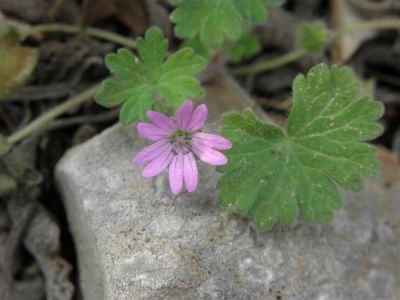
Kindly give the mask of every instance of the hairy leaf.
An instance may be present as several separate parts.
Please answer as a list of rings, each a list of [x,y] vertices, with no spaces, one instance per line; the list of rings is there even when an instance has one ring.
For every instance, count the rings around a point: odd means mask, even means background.
[[[334,211],[341,206],[341,198],[337,190],[336,185],[348,190],[357,191],[363,187],[363,180],[378,175],[379,165],[374,147],[364,142],[378,136],[383,128],[375,122],[383,113],[382,105],[368,97],[356,98],[359,85],[350,69],[345,67],[329,69],[326,65],[321,64],[311,69],[307,77],[300,75],[295,79],[293,87],[293,106],[288,119],[287,133],[278,127],[258,121],[250,109],[241,114],[229,113],[224,116],[222,133],[233,142],[233,148],[226,152],[229,162],[218,170],[225,173],[217,185],[220,190],[219,201],[224,205],[234,204],[238,213],[251,216],[261,228],[270,229],[278,220],[283,224],[292,224],[299,213],[304,222],[328,223],[332,220]]]
[[[253,23],[262,23],[266,21],[267,15],[266,4],[271,1],[259,0],[254,0],[250,1],[246,0],[170,0],[171,3],[177,7],[171,15],[171,20],[176,24],[175,28],[175,32],[178,37],[185,39],[191,39],[199,35],[204,45],[209,48],[219,48],[223,42],[225,38],[232,40],[238,40],[241,36],[244,22]]]
[[[96,95],[96,101],[101,105],[105,107],[113,107],[122,104],[120,115],[120,120],[124,125],[133,122],[138,119],[145,119],[147,111],[151,109],[158,94],[168,101],[176,108],[180,106],[185,99],[197,99],[203,95],[203,91],[198,81],[193,75],[200,71],[204,65],[204,59],[194,54],[192,49],[188,48],[181,49],[170,56],[165,60],[168,46],[168,42],[159,29],[154,28],[148,30],[145,35],[145,39],[138,38],[137,45],[139,56],[139,60],[129,51],[125,49],[121,49],[115,54],[109,54],[106,58],[106,65],[111,72],[113,77],[104,81],[101,89]]]

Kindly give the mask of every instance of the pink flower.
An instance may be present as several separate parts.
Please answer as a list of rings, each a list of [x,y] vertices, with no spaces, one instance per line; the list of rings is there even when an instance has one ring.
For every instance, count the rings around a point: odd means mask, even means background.
[[[145,138],[154,142],[153,144],[145,148],[134,157],[133,162],[138,165],[146,165],[142,174],[146,179],[160,174],[164,169],[169,168],[169,182],[172,193],[176,195],[179,194],[184,183],[188,192],[193,192],[197,187],[199,176],[195,156],[206,163],[214,166],[227,164],[227,160],[226,156],[217,150],[221,150],[230,149],[232,145],[230,141],[218,135],[206,133],[200,131],[207,121],[208,112],[205,104],[199,105],[194,111],[192,101],[186,101],[177,112],[175,121],[161,113],[150,111],[146,114],[151,122],[151,124],[140,122],[137,126],[139,134]]]

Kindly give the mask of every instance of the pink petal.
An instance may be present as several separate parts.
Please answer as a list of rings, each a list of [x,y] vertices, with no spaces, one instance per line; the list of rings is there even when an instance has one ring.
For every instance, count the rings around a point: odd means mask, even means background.
[[[154,125],[162,129],[171,133],[177,129],[177,125],[176,125],[175,121],[174,121],[165,115],[161,113],[152,111],[149,111],[147,114],[148,117]]]
[[[171,161],[173,157],[173,153],[169,150],[171,149],[167,149],[158,156],[158,157],[153,160],[145,167],[143,171],[142,176],[146,178],[153,177],[159,174],[168,166]]]
[[[171,145],[168,139],[162,139],[143,149],[134,157],[133,162],[134,163],[138,165],[146,164],[159,156],[167,149],[171,150]]]
[[[137,124],[137,129],[138,131],[141,136],[152,141],[157,141],[164,138],[168,137],[171,133],[158,127],[152,124],[149,124],[141,122]]]
[[[197,131],[204,127],[204,126],[207,121],[208,113],[207,107],[205,104],[201,104],[203,105],[200,105],[195,109],[187,126],[187,130],[193,132]]]
[[[198,171],[196,162],[194,157],[192,153],[189,153],[183,156],[183,166],[184,164],[183,172],[183,176],[185,185],[188,192],[192,192],[196,190],[198,182]]]
[[[183,184],[183,169],[184,171],[183,164],[184,166],[183,160],[183,156],[182,152],[179,152],[178,155],[175,155],[171,162],[171,163],[169,167],[169,182],[171,190],[174,195],[178,195],[180,192],[182,188]]]
[[[200,160],[211,165],[222,165],[226,164],[228,160],[227,159],[224,154],[209,147],[194,142],[193,145],[193,152],[198,156]]]
[[[191,101],[185,101],[184,103],[179,109],[176,116],[176,120],[177,124],[180,129],[186,130],[188,124],[191,118],[193,109],[193,102]]]
[[[201,145],[210,147],[215,149],[222,150],[226,150],[231,148],[232,147],[232,143],[228,140],[221,136],[214,134],[212,134],[199,132],[193,135],[193,142],[201,144]]]

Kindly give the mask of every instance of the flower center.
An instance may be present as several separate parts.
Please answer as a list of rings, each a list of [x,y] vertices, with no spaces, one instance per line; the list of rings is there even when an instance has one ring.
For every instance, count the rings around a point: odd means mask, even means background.
[[[186,132],[179,129],[169,137],[170,142],[172,146],[172,152],[176,155],[179,153],[186,154],[190,153],[192,150],[192,135],[190,132]]]

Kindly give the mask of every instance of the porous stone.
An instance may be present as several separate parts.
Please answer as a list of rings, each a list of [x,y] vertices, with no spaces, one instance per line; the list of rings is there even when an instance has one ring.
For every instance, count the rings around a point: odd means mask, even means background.
[[[247,220],[220,206],[216,200],[218,193],[215,186],[219,176],[213,168],[200,167],[201,177],[199,187],[194,194],[185,193],[175,199],[171,195],[165,174],[156,179],[146,180],[141,175],[141,168],[131,165],[132,157],[148,143],[138,137],[134,128],[116,125],[85,143],[68,151],[56,168],[56,178],[63,197],[71,229],[77,249],[79,266],[80,284],[84,299],[231,299],[394,299],[399,299],[400,273],[399,257],[400,223],[399,218],[400,204],[398,197],[400,190],[398,165],[384,163],[382,176],[373,181],[369,181],[361,193],[344,193],[344,206],[336,215],[332,225],[297,225],[293,227],[276,226],[271,232],[261,232]],[[232,97],[232,106],[240,107]],[[219,109],[213,108],[214,115]]]

